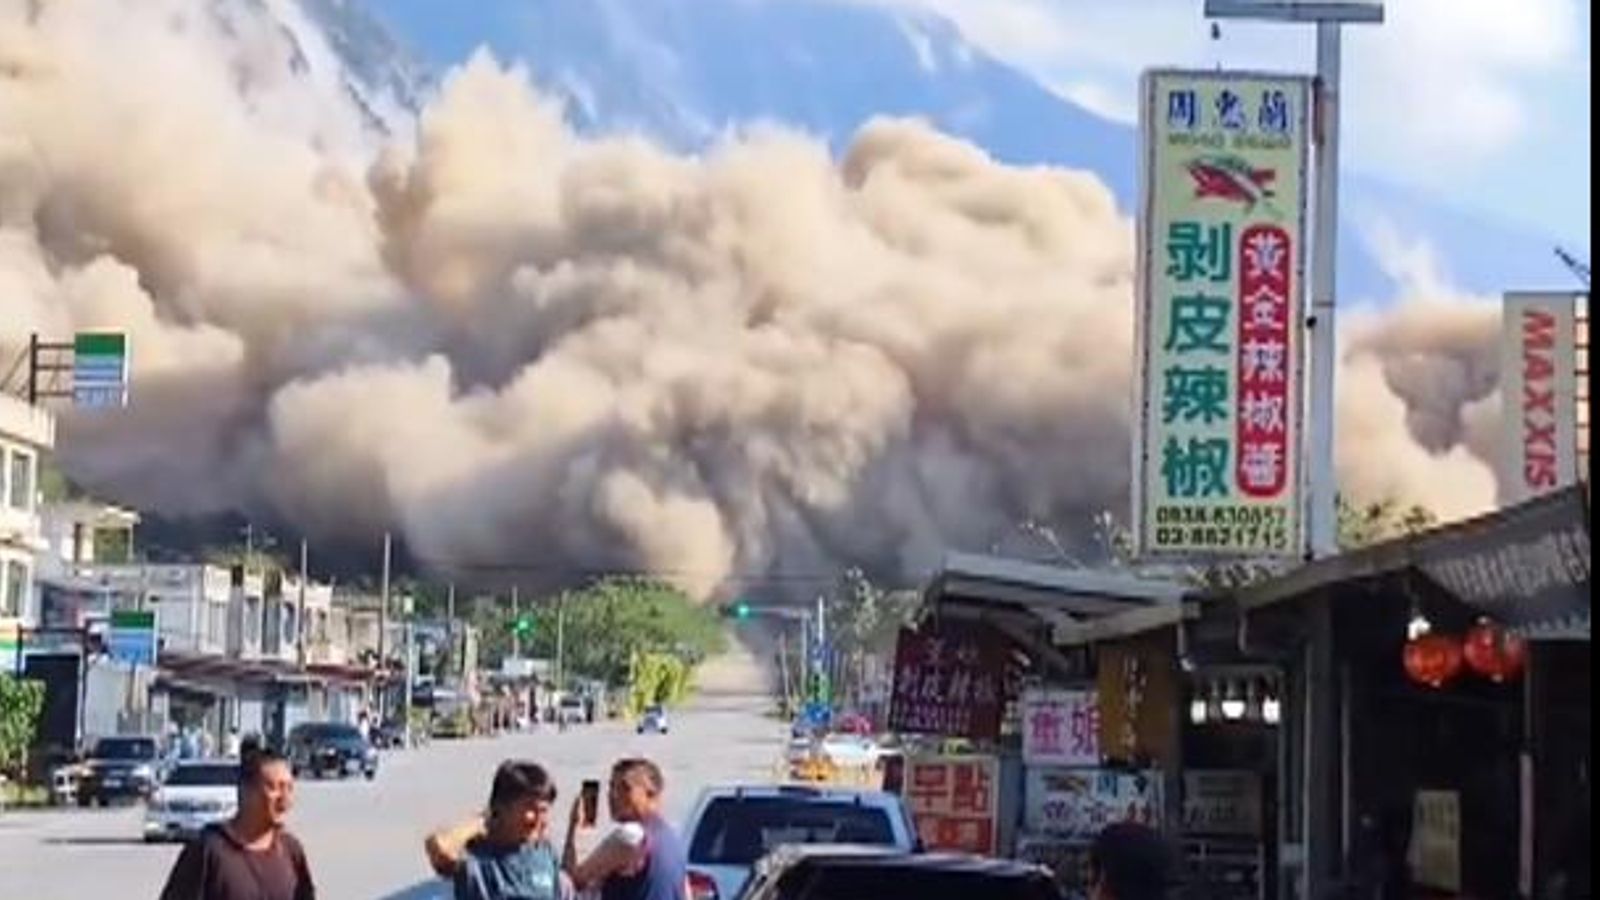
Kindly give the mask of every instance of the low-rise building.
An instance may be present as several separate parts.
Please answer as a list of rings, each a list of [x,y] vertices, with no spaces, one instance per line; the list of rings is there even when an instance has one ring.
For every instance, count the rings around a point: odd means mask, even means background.
[[[46,549],[40,517],[39,484],[40,462],[53,448],[55,437],[55,418],[47,411],[0,392],[0,621],[13,620],[27,626],[33,623],[38,612],[34,584],[40,555]]]

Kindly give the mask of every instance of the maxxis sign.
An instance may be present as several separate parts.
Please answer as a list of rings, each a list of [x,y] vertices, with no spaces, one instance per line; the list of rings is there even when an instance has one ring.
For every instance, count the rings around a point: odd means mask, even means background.
[[[1576,308],[1582,297],[1570,293],[1510,292],[1504,295],[1504,321],[1501,346],[1501,380],[1502,406],[1505,415],[1504,458],[1499,481],[1502,504],[1514,505],[1571,485],[1578,478]]]
[[[1307,166],[1311,123],[1308,78],[1222,72],[1152,71],[1142,78],[1142,167],[1139,242],[1139,368],[1134,469],[1135,536],[1142,555],[1258,557],[1300,555],[1301,443]]]

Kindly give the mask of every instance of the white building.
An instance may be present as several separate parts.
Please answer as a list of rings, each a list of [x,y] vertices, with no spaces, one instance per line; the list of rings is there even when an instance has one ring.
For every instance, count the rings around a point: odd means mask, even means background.
[[[0,619],[19,619],[30,626],[37,616],[34,583],[39,557],[46,548],[39,513],[39,483],[40,461],[54,447],[55,423],[50,413],[11,396],[0,393]]]

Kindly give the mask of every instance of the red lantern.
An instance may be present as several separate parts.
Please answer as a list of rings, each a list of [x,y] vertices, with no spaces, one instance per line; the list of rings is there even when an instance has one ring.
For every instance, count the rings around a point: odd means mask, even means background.
[[[1463,649],[1463,654],[1467,663],[1474,671],[1495,683],[1501,683],[1519,675],[1526,662],[1526,643],[1519,637],[1508,634],[1501,628],[1486,620],[1481,621],[1466,634]]]
[[[1463,664],[1463,652],[1459,643],[1449,636],[1433,633],[1427,633],[1407,642],[1404,651],[1403,660],[1406,671],[1413,680],[1433,688],[1440,688],[1458,674]]]

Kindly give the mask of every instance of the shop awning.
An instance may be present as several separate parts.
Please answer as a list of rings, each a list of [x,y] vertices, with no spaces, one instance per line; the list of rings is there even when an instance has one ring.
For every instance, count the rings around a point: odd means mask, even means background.
[[[1021,641],[1017,626],[1025,623],[1030,632],[1043,625],[1052,645],[1069,646],[1122,637],[1173,624],[1197,614],[1197,606],[1185,600],[1190,590],[1180,583],[1099,571],[1058,567],[998,557],[951,553],[923,594],[929,608],[954,617],[987,620]],[[1054,648],[1034,647],[1046,656],[1056,655]]]
[[[1472,608],[1533,639],[1589,639],[1591,565],[1587,489],[1573,487],[1480,517],[1309,563],[1287,574],[1241,589],[1237,597],[1247,611],[1355,580],[1409,573],[1422,575]]]

